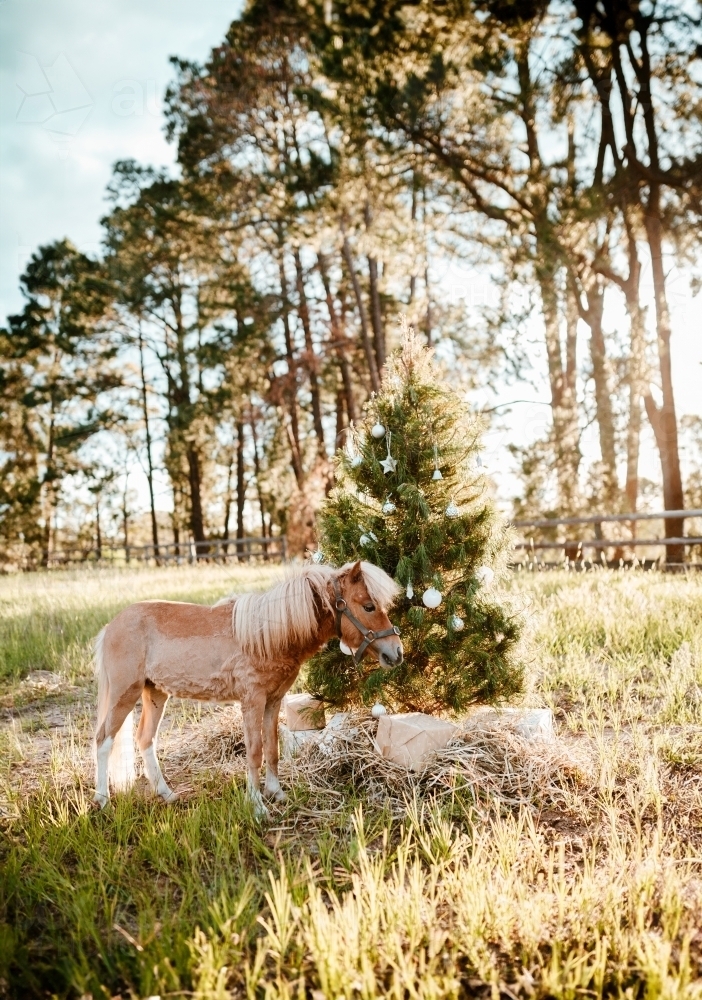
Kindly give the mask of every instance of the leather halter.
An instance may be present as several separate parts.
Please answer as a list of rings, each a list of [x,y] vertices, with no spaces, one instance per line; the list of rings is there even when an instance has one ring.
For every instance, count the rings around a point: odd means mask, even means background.
[[[346,601],[342,596],[337,579],[333,577],[333,583],[335,595],[336,633],[339,639],[343,641],[341,625],[343,615],[346,615],[363,636],[363,641],[353,654],[354,663],[358,666],[367,648],[378,639],[393,635],[400,636],[400,629],[396,626],[376,632],[365,627],[353,614],[349,609]]]

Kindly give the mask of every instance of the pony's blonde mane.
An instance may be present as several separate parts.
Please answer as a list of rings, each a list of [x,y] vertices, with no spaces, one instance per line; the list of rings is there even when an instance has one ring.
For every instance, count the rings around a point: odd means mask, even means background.
[[[233,630],[245,654],[267,659],[272,658],[291,645],[305,645],[316,632],[319,609],[333,611],[331,581],[355,564],[349,562],[339,570],[323,565],[307,565],[295,571],[267,592],[261,593],[249,593],[236,597],[232,611]],[[362,561],[361,566],[369,596],[381,607],[388,608],[401,589],[381,568]]]

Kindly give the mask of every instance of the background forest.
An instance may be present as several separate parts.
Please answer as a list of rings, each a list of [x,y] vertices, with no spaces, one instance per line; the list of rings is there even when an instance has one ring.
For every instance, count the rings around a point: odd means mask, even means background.
[[[513,452],[520,478],[515,515],[633,511],[650,502],[670,510],[702,506],[702,417],[677,418],[671,370],[670,273],[689,273],[696,292],[702,206],[702,16],[698,2],[520,2],[500,0],[360,4],[347,0],[251,2],[203,66],[175,59],[166,101],[168,137],[177,149],[178,170],[168,173],[128,159],[114,165],[101,255],[89,258],[66,239],[36,249],[20,281],[26,305],[0,332],[0,548],[3,564],[41,563],[67,543],[166,542],[287,533],[294,554],[314,545],[314,515],[333,480],[332,457],[378,384],[385,359],[399,340],[399,319],[404,314],[435,348],[449,379],[467,390],[501,381],[524,387],[542,356],[551,396],[549,432]],[[442,277],[455,265],[487,267],[499,296],[474,319],[447,296]],[[639,472],[642,430],[649,422],[659,458],[660,483],[642,482]],[[149,510],[144,513],[131,485],[139,465],[149,484]],[[170,514],[156,500],[155,481],[167,476]],[[617,303],[626,322],[611,329],[606,304]],[[582,448],[583,434],[595,426],[597,455]],[[691,450],[685,482],[680,468],[683,443]],[[671,538],[684,532],[673,518],[665,528]]]

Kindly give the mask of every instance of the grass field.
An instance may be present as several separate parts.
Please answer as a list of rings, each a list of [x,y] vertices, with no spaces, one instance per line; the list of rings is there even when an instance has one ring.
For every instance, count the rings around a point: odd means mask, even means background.
[[[411,778],[367,752],[370,723],[362,723],[357,743],[330,759],[314,748],[281,769],[290,801],[259,826],[245,800],[241,731],[236,710],[170,703],[161,746],[167,774],[185,798],[171,808],[154,801],[141,784],[98,814],[91,809],[90,732],[94,699],[89,639],[124,605],[148,595],[210,602],[231,590],[265,586],[272,570],[197,568],[37,575],[0,579],[0,997],[279,997],[284,998],[605,997],[702,998],[702,580],[632,572],[517,574],[507,583],[531,617],[528,703],[554,707],[558,737],[549,745],[523,739],[506,725],[459,741],[423,775]]]

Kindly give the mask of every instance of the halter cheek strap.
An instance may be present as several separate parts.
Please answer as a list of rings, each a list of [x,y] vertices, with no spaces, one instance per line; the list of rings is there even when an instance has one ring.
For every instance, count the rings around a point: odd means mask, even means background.
[[[338,580],[334,577],[333,582],[335,597],[336,634],[342,641],[342,618],[345,614],[363,636],[363,640],[353,655],[354,663],[358,666],[367,648],[378,639],[392,635],[400,636],[400,629],[396,626],[377,632],[367,628],[357,619],[349,609],[346,601],[343,597],[339,588]]]

